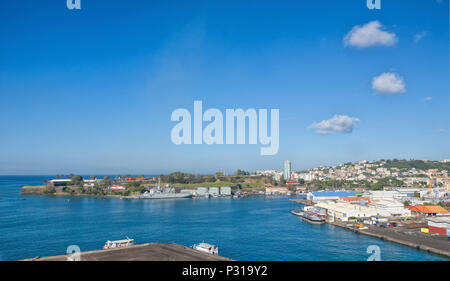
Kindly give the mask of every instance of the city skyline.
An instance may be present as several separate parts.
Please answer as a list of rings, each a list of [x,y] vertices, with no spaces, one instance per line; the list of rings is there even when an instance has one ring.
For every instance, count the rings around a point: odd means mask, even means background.
[[[113,174],[134,173],[157,174],[178,171],[205,173],[240,169],[252,171],[279,168],[285,159],[292,161],[294,170],[365,160],[394,159],[418,159],[439,160],[450,158],[449,71],[449,10],[448,1],[420,1],[383,1],[381,10],[368,10],[365,1],[313,1],[280,5],[276,1],[231,3],[226,1],[200,1],[194,5],[176,2],[152,3],[145,1],[135,6],[106,1],[84,2],[81,10],[67,10],[64,0],[58,4],[53,1],[17,1],[0,4],[0,35],[7,44],[0,45],[0,89],[3,99],[0,105],[0,174]],[[178,108],[191,108],[194,100],[202,100],[205,108],[256,108],[278,108],[280,117],[279,150],[275,156],[260,156],[260,145],[199,145],[179,146],[171,143],[170,132],[174,125],[170,120],[172,111]]]

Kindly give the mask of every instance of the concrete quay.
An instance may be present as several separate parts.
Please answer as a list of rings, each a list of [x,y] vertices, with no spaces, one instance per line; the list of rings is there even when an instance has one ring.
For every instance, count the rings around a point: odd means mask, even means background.
[[[436,254],[450,258],[450,241],[448,241],[447,237],[441,236],[433,236],[429,234],[424,234],[416,229],[409,229],[402,227],[388,228],[384,228],[371,226],[367,229],[359,229],[351,226],[347,226],[345,223],[339,222],[329,222],[329,224],[345,228],[355,232],[361,234],[381,239],[387,241],[403,245],[424,251]]]
[[[206,253],[187,247],[178,244],[170,243],[145,243],[147,244],[142,244],[119,248],[81,252],[79,256],[79,261],[232,261],[231,259]],[[26,261],[68,261],[74,258],[74,254],[63,255],[44,257],[39,257],[23,260]]]

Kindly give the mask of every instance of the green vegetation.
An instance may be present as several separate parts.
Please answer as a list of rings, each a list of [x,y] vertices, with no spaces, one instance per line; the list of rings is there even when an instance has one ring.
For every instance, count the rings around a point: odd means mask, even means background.
[[[128,196],[130,194],[133,193],[143,193],[145,189],[141,182],[133,182],[127,185],[127,189],[126,191],[122,191],[122,193],[127,192],[128,192]],[[127,195],[123,195],[126,196],[127,196]]]
[[[157,178],[135,181],[124,181],[120,180],[120,174],[115,180],[105,175],[104,179],[98,180],[93,184],[85,184],[82,177],[78,175],[71,174],[69,175],[58,175],[57,178],[67,178],[72,180],[64,185],[54,185],[48,181],[46,185],[38,187],[22,187],[23,194],[82,195],[107,196],[107,195],[120,196],[129,196],[133,194],[141,194],[146,190],[156,186]],[[234,188],[245,190],[260,190],[265,188],[264,183],[274,182],[271,178],[260,176],[250,176],[248,172],[239,170],[234,174],[239,174],[239,176],[223,176],[223,173],[218,172],[213,175],[205,175],[176,172],[166,175],[159,176],[162,185],[168,184],[177,189],[194,189],[198,187],[219,187],[228,186]],[[112,190],[110,187],[114,185],[120,185],[125,187],[125,190]],[[96,179],[92,175],[90,179]],[[126,177],[131,177],[131,175],[126,175]]]
[[[111,195],[120,196],[129,196],[133,193],[129,190],[124,190],[126,191],[113,191],[112,190]]]
[[[234,174],[237,176],[243,176],[250,175],[250,173],[243,170],[238,169]]]
[[[54,186],[50,185],[49,185],[47,186],[46,186],[43,192],[43,193],[48,195],[56,193],[56,190]]]
[[[161,183],[168,183],[175,187],[184,188],[204,187],[211,186],[236,186],[237,184],[241,184],[249,182],[252,186],[257,187],[261,187],[265,183],[271,182],[271,179],[266,177],[260,176],[253,176],[250,178],[248,172],[241,170],[237,170],[234,176],[225,176],[220,172],[215,173],[215,175],[206,175],[194,174],[178,172],[171,173],[168,175],[160,175]]]
[[[366,183],[365,186],[366,187],[372,190],[383,190],[384,187],[394,187],[403,186],[404,184],[404,182],[393,177],[386,177],[388,178],[383,178],[378,180],[377,183]]]
[[[413,160],[402,160],[395,159],[391,160],[385,160],[386,162],[383,166],[383,167],[388,168],[395,168],[408,170],[414,168],[418,170],[421,170],[436,169],[440,171],[445,170],[450,171],[450,162],[446,163],[441,162],[437,161],[433,161]]]
[[[178,172],[173,172],[175,173],[171,173],[168,175],[160,175],[161,182],[173,184],[177,183],[182,184],[199,183],[207,181],[215,181],[215,176],[202,176],[198,174],[194,174]]]
[[[83,178],[81,176],[77,176],[73,175],[70,177],[71,181],[69,185],[79,186],[82,185],[83,182]]]

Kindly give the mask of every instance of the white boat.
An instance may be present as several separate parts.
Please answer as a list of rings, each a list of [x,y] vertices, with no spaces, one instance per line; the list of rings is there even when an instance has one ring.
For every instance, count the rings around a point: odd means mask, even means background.
[[[103,248],[104,249],[109,249],[122,247],[126,247],[130,246],[135,245],[134,240],[127,237],[126,239],[113,241],[108,240],[105,244]]]
[[[200,251],[214,255],[218,255],[218,247],[207,243],[201,242],[203,243],[198,244],[194,244],[192,247],[192,248],[197,250]]]
[[[323,215],[318,213],[313,206],[306,206],[302,209],[295,209],[290,212],[295,215],[300,217],[306,221],[313,224],[324,224],[325,222],[325,216]]]

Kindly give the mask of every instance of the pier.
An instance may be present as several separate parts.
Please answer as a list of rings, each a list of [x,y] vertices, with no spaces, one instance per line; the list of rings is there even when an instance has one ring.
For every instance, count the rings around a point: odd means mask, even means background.
[[[450,258],[450,243],[445,236],[432,236],[428,234],[424,234],[415,229],[407,229],[403,227],[390,228],[370,227],[367,229],[361,229],[347,225],[341,222],[327,222],[331,225],[342,227],[348,229],[357,233],[381,239],[387,241],[403,245],[427,252],[436,254]]]
[[[119,248],[81,252],[79,258],[80,261],[232,261],[231,259],[206,253],[201,252],[188,247],[173,243],[147,243],[132,246]],[[69,261],[75,254],[67,254],[63,255],[44,257],[39,257],[23,260],[26,261]]]

